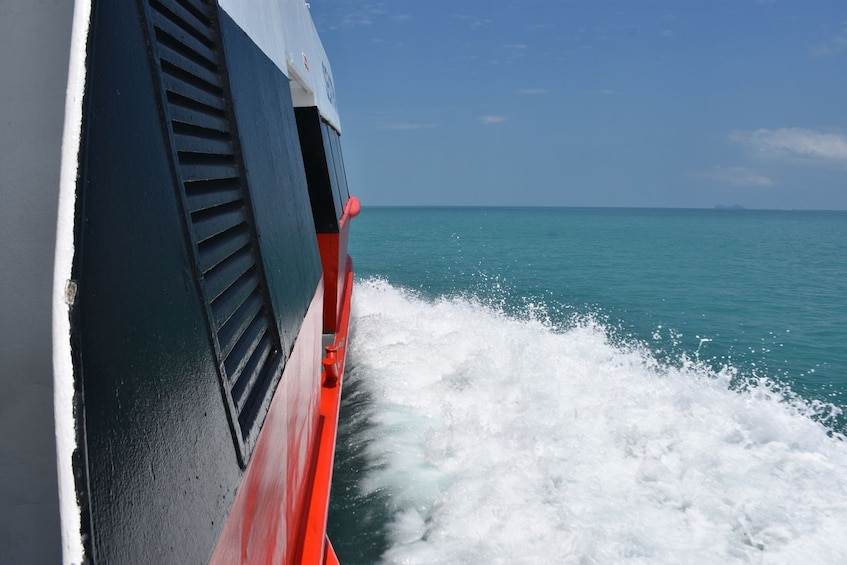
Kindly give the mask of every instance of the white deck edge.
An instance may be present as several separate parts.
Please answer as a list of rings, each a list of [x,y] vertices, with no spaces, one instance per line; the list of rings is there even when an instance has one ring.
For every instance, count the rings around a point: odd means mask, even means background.
[[[67,564],[81,564],[83,559],[83,548],[81,530],[81,510],[77,501],[73,464],[73,454],[77,448],[76,427],[74,416],[74,376],[71,347],[70,307],[66,301],[66,289],[71,278],[74,255],[74,238],[75,206],[82,121],[82,107],[85,89],[87,48],[91,10],[91,0],[76,0],[74,6],[61,154],[60,183],[53,279],[52,312],[52,327],[54,382],[54,410],[56,433],[57,466],[63,562]]]

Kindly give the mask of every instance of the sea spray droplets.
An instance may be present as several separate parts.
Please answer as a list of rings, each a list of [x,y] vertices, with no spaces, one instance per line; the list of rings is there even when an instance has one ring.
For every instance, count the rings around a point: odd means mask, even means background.
[[[388,495],[390,548],[382,558],[389,563],[470,563],[607,562],[696,563],[754,562],[764,558],[779,562],[805,561],[838,562],[847,552],[847,541],[838,533],[847,521],[847,452],[842,442],[827,436],[826,429],[808,417],[802,401],[763,389],[730,391],[731,369],[717,373],[695,360],[666,366],[637,344],[622,346],[610,340],[602,323],[587,322],[557,332],[537,320],[520,320],[471,300],[451,297],[428,301],[381,281],[367,280],[358,284],[354,299],[354,333],[350,354],[362,385],[372,388],[374,421],[368,433],[367,456],[377,462],[361,485],[364,495],[378,491]]]

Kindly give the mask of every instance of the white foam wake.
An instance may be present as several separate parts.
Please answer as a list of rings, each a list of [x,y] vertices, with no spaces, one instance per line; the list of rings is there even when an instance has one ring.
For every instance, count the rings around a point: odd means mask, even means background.
[[[513,319],[466,299],[423,300],[375,279],[358,283],[354,298],[351,380],[361,380],[373,396],[368,457],[375,463],[360,485],[364,493],[382,491],[389,498],[391,548],[382,556],[386,563],[614,563],[841,562],[847,554],[847,445],[802,413],[802,409],[761,388],[740,392],[730,391],[728,374],[715,374],[691,364],[679,369],[661,366],[647,351],[612,345],[601,324],[587,322],[557,332],[539,322]]]

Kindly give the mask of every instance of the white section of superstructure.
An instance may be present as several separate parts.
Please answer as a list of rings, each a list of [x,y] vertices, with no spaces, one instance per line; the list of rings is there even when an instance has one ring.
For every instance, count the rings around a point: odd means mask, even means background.
[[[220,0],[219,5],[291,81],[291,89],[295,107],[317,106],[322,117],[340,133],[341,126],[335,96],[335,88],[331,68],[309,11],[308,4],[301,0]]]

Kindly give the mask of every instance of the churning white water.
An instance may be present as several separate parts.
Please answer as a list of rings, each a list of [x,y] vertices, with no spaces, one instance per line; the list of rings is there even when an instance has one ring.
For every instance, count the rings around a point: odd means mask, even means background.
[[[380,280],[360,281],[355,291],[350,381],[359,381],[372,397],[367,456],[372,465],[358,486],[365,495],[379,490],[388,501],[390,549],[382,556],[385,563],[431,564],[436,563],[840,563],[847,557],[847,444],[807,415],[811,408],[801,401],[789,402],[764,384],[739,392],[729,389],[730,369],[717,374],[690,361],[671,368],[656,361],[646,348],[614,344],[601,323],[585,321],[558,330],[532,316],[521,321],[468,299],[425,300]]]

